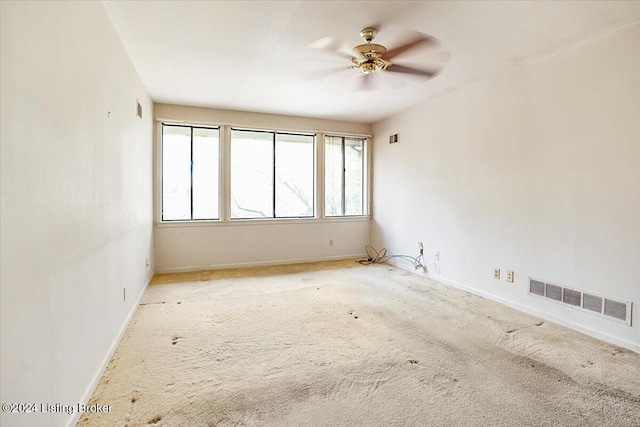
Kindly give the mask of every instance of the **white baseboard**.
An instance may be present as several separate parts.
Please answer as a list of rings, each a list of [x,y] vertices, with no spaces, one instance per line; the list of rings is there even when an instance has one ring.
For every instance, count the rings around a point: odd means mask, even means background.
[[[153,278],[153,274],[149,274],[145,285],[137,297],[134,303],[126,317],[115,339],[113,340],[108,352],[100,365],[86,390],[79,403],[87,404],[91,398],[105,371],[132,319],[138,307],[140,302]],[[76,411],[69,420],[66,425],[66,427],[72,427],[76,425],[82,414]]]
[[[550,314],[546,312],[530,307],[524,306],[499,296],[447,279],[444,277],[436,274],[422,273],[422,269],[418,270],[401,265],[394,266],[404,270],[413,272],[418,275],[470,293],[477,295],[517,310],[566,327],[572,329],[589,336],[611,344],[619,346],[640,354],[640,346],[636,343],[613,336],[594,329],[584,327],[584,326]]]
[[[251,267],[292,264],[342,260],[357,258],[366,258],[366,255],[362,253],[352,254],[332,256],[292,259],[273,260],[267,261],[249,262],[245,262],[221,264],[181,267],[165,268],[161,268],[156,271],[157,274],[177,273],[199,271],[224,269],[233,268]]]

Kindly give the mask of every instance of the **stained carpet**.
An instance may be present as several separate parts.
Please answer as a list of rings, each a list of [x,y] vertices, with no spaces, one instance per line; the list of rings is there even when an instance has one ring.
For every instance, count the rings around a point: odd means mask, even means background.
[[[155,276],[90,402],[113,406],[109,413],[83,415],[78,426],[334,426],[640,426],[640,355],[588,337],[568,329],[388,265],[361,266],[352,260],[346,261]]]

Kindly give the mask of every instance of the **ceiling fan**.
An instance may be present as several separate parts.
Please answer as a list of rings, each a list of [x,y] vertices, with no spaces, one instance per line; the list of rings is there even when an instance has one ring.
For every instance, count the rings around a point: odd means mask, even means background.
[[[357,70],[361,75],[373,77],[373,73],[385,72],[402,73],[407,74],[425,79],[429,79],[435,76],[440,72],[440,68],[423,69],[400,65],[396,62],[401,54],[418,47],[435,47],[439,46],[438,40],[431,36],[417,32],[413,32],[411,37],[398,46],[388,49],[383,45],[372,43],[379,30],[373,27],[366,27],[359,34],[366,43],[358,45],[351,49],[347,48],[331,36],[325,37],[310,44],[309,47],[332,52],[348,58],[352,64],[348,69]],[[441,60],[449,60],[449,54],[445,52],[445,56],[441,56]]]

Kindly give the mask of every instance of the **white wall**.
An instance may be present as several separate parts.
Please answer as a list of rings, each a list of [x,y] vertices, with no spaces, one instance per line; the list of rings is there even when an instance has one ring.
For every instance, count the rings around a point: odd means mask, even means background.
[[[370,237],[370,222],[369,218],[355,219],[315,219],[303,220],[260,220],[202,224],[158,224],[155,231],[155,249],[157,272],[171,272],[235,266],[274,264],[354,257],[362,255]],[[266,114],[160,104],[156,104],[154,109],[156,118],[197,124],[230,125],[280,130],[330,132],[352,134],[371,134],[371,125],[365,124]],[[160,179],[156,175],[156,220],[160,219]],[[159,170],[158,157],[159,138],[156,137],[156,170]],[[329,247],[330,239],[335,243]]]
[[[602,338],[640,352],[640,127],[640,24],[636,23],[453,94],[413,108],[375,125],[372,244],[377,247],[385,246],[396,253],[417,254],[417,241],[424,241],[427,260],[433,263],[436,251],[440,251],[439,274],[432,265],[429,272],[445,281]],[[631,327],[527,294],[529,276],[630,301],[635,304]],[[505,282],[506,270],[515,270],[515,285]],[[399,132],[400,144],[388,145],[388,135]],[[502,268],[502,280],[493,280],[493,268]]]
[[[365,246],[369,244],[370,228],[370,219],[352,220],[343,221],[333,220],[279,221],[275,222],[258,221],[217,225],[181,226],[176,225],[162,226],[156,229],[156,260],[159,272],[193,271],[202,269],[241,266],[277,264],[357,257],[365,254]],[[334,246],[329,246],[330,239],[334,241]]]
[[[152,260],[152,112],[153,106],[119,38],[102,2],[1,2],[1,198],[1,318],[1,403],[20,402],[75,404],[86,399],[99,375],[151,274],[146,271],[145,258]],[[2,426],[63,426],[73,421],[69,414],[1,414]],[[136,98],[142,103],[144,119],[136,117]],[[127,299],[123,302],[123,288],[127,289]]]

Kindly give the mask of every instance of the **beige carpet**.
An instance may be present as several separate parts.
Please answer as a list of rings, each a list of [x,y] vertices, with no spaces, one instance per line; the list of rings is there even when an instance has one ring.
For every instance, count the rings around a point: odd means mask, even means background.
[[[640,426],[640,355],[594,339],[388,265],[361,266],[352,261],[156,276],[90,402],[113,406],[109,414],[86,414],[77,425],[84,426],[559,426]]]

